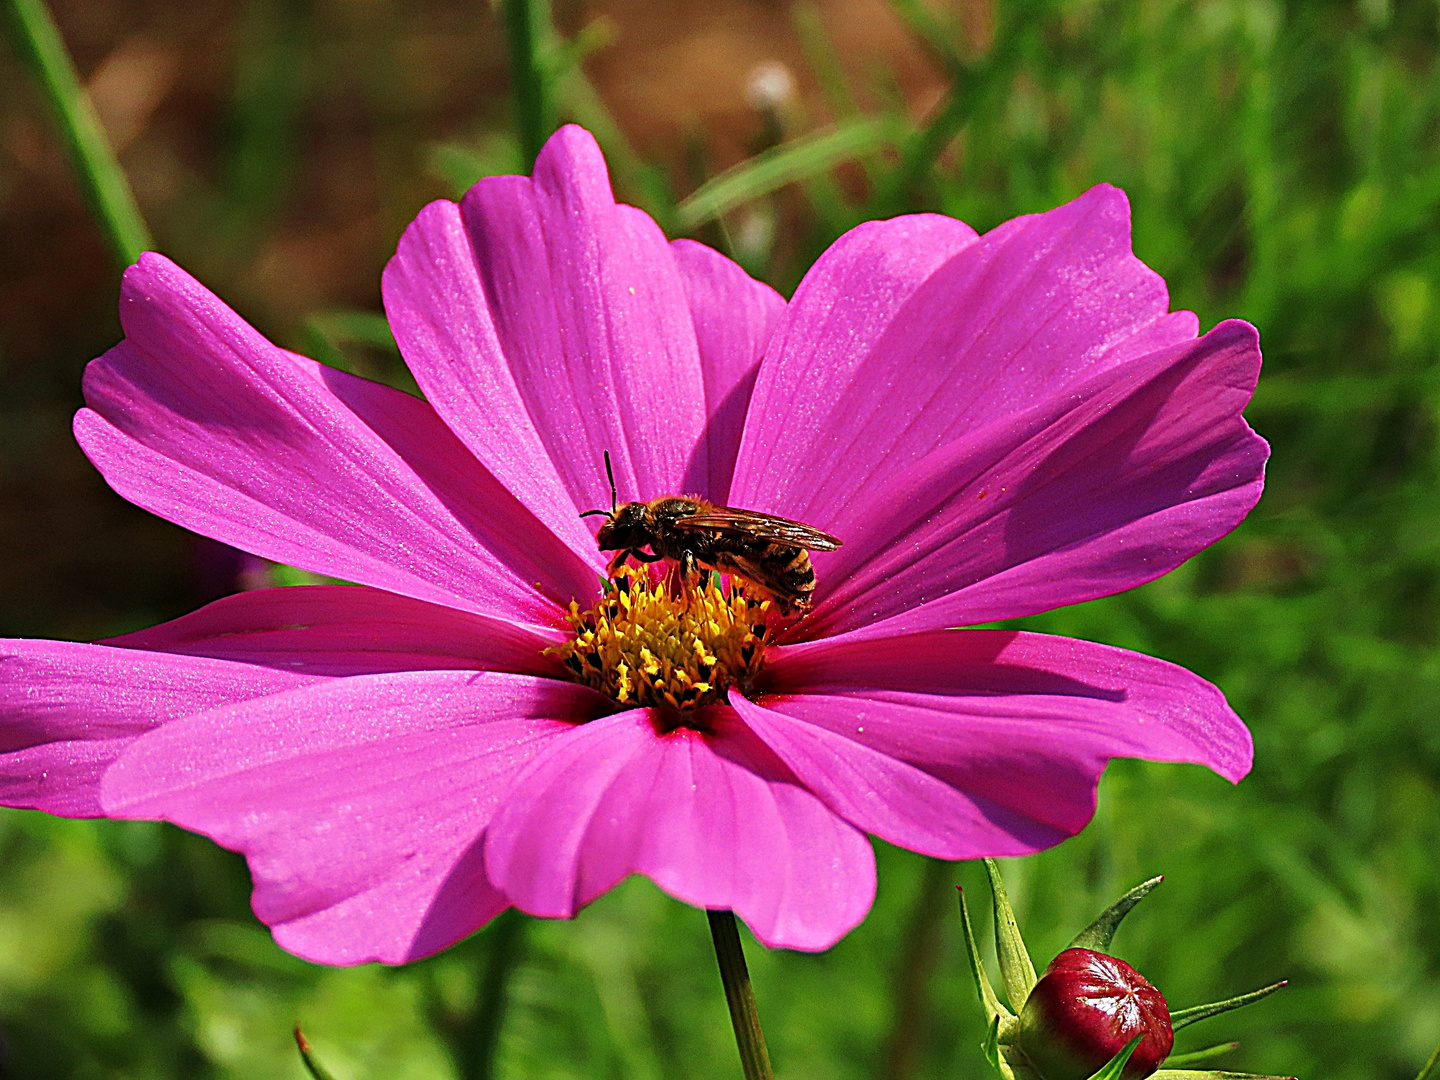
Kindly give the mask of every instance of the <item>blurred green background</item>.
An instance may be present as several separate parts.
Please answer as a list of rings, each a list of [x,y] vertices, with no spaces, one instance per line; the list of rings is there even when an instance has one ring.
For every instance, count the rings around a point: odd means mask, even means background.
[[[1115,762],[1105,777],[1097,820],[1074,841],[1005,868],[1022,925],[1042,964],[1122,889],[1159,872],[1167,881],[1122,928],[1115,947],[1182,1007],[1289,977],[1291,988],[1251,1009],[1186,1030],[1177,1050],[1239,1038],[1226,1067],[1320,1078],[1411,1078],[1440,1039],[1440,229],[1440,8],[1434,0],[1055,0],[1049,3],[978,0],[571,0],[493,8],[477,0],[57,0],[53,11],[159,244],[277,341],[375,378],[405,382],[378,311],[378,271],[415,211],[488,173],[520,169],[553,123],[579,119],[602,138],[621,196],[651,211],[670,231],[715,243],[787,293],[824,246],[860,219],[936,209],[986,229],[1015,214],[1052,207],[1104,179],[1130,193],[1136,250],[1207,327],[1234,315],[1259,325],[1267,364],[1249,419],[1274,446],[1266,498],[1238,532],[1163,580],[1126,595],[1024,621],[1027,626],[1133,647],[1184,664],[1218,683],[1255,731],[1256,769],[1237,789],[1198,768]],[[492,1073],[495,1077],[731,1078],[740,1075],[704,918],[634,880],[568,923],[503,922],[434,959],[402,969],[323,970],[284,955],[249,913],[243,861],[176,829],[0,812],[0,1076],[18,1078],[302,1077],[289,1030],[299,1020],[338,1079],[484,1076],[486,973],[506,950],[516,955]],[[118,339],[115,265],[77,190],[29,71],[0,49],[0,634],[94,638],[176,616],[260,573],[112,496],[69,438],[82,364]],[[880,845],[880,893],[869,920],[825,956],[749,951],[762,1014],[781,1078],[982,1077],[982,1022],[960,947],[952,883],[985,893],[976,865],[944,866]]]

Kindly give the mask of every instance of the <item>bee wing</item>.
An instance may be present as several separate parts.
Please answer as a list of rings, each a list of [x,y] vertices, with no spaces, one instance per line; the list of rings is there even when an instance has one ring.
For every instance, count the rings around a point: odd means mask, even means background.
[[[683,529],[708,530],[772,541],[816,551],[834,551],[843,543],[833,536],[805,524],[758,512],[721,506],[705,506],[698,511],[674,521],[675,526]]]

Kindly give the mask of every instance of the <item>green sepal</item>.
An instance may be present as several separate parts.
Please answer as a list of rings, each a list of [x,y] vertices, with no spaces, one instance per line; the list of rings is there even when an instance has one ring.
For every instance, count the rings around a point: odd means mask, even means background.
[[[1124,1046],[1114,1057],[1091,1076],[1088,1080],[1119,1080],[1124,1068],[1142,1040],[1144,1035],[1137,1035]]]
[[[1177,1011],[1171,1013],[1172,1030],[1178,1030],[1190,1024],[1249,1004],[1268,996],[1288,984],[1285,980],[1252,992],[1218,1002],[1193,1007]]]
[[[1299,1080],[1296,1077],[1270,1074],[1255,1074],[1227,1071],[1183,1070],[1161,1069],[1150,1075],[1149,1080]]]
[[[1124,894],[1072,940],[1068,948],[1082,948],[1104,953],[1108,951],[1114,935],[1120,923],[1136,904],[1164,880],[1162,876],[1157,876],[1142,883]]]
[[[333,1075],[314,1057],[312,1049],[298,1023],[294,1029],[294,1038],[304,1067],[313,1080],[334,1080]]]
[[[1012,1046],[1007,1047],[1002,1044],[1000,1050],[1002,1062],[1002,1075],[1007,1080],[1044,1080],[1031,1064],[1028,1059],[1018,1047]]]
[[[986,972],[976,944],[965,898],[963,888],[957,885],[963,932],[967,954],[976,986],[987,1020],[998,1037],[999,1026],[1010,1027],[1016,1019],[998,999]]]
[[[1002,1080],[1044,1080],[1034,1068],[1018,1047],[1005,1045],[1002,1041],[1000,1018],[991,1021],[987,1038],[982,1045],[982,1050],[988,1062]]]
[[[1174,1054],[1167,1058],[1163,1064],[1177,1067],[1197,1064],[1225,1054],[1237,1048],[1240,1043],[1232,1041],[1189,1052]]]
[[[1006,1072],[1002,1069],[999,1045],[999,1032],[1000,1018],[998,1014],[990,1018],[986,1040],[982,1044],[982,1051],[986,1059],[997,1072],[1004,1076]]]
[[[1017,1015],[1022,1009],[1037,980],[1035,970],[1022,939],[998,866],[994,860],[986,858],[984,862],[993,894],[996,946],[1002,977],[1010,1007]]]

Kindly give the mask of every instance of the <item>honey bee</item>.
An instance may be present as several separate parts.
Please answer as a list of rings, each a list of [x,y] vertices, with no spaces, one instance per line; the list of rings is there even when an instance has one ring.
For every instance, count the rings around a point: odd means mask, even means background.
[[[771,596],[783,614],[808,610],[816,581],[808,551],[834,551],[842,545],[840,540],[808,525],[759,512],[716,505],[694,496],[664,496],[645,502],[635,501],[617,506],[615,485],[608,451],[604,455],[612,496],[611,510],[588,510],[580,516],[605,516],[596,538],[601,551],[617,551],[606,571],[613,576],[629,557],[647,563],[668,559],[676,563],[687,588],[695,582],[700,568],[740,578]]]

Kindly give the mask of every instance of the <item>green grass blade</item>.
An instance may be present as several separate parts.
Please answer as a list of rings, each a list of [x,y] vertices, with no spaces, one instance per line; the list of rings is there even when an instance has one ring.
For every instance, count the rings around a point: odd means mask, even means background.
[[[820,85],[835,117],[856,116],[860,112],[847,81],[834,46],[826,30],[819,10],[811,0],[803,0],[792,7],[791,20],[798,36],[808,64]]]
[[[133,264],[142,252],[155,247],[127,180],[110,146],[88,95],[80,84],[76,69],[57,27],[42,0],[5,0],[6,21],[18,52],[31,67],[54,114],[85,197],[106,235],[115,257],[122,268]]]
[[[879,117],[855,117],[786,142],[765,151],[710,180],[678,205],[676,217],[677,227],[687,231],[747,201],[760,197],[788,184],[820,173],[845,160],[873,150],[894,138],[898,127],[894,119]]]
[[[973,62],[947,61],[951,76],[951,86],[947,96],[928,121],[910,136],[901,148],[900,161],[877,191],[873,209],[879,215],[899,212],[910,189],[922,179],[946,145],[966,125],[991,87],[1012,74],[1020,53],[1021,45],[1046,8],[1046,0],[1019,0],[1012,8],[1001,13],[995,41],[986,56]]]
[[[929,49],[948,71],[953,73],[961,68],[964,62],[955,46],[955,36],[921,0],[890,0],[890,5],[905,23],[912,33]]]

